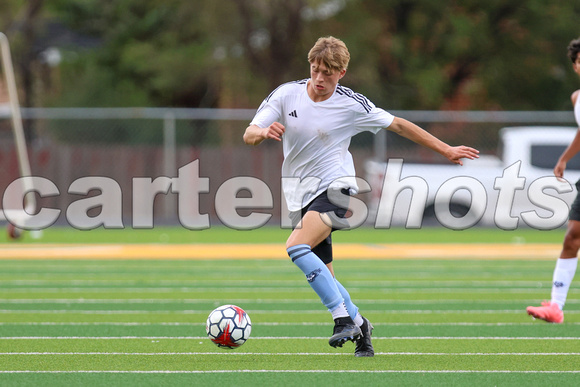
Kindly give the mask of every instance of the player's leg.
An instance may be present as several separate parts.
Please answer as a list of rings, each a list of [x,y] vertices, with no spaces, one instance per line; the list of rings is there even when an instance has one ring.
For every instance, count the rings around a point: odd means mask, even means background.
[[[292,261],[303,271],[310,285],[320,298],[323,304],[333,313],[334,318],[337,313],[340,318],[342,314],[347,314],[345,306],[343,312],[339,309],[343,304],[343,299],[334,282],[332,274],[316,254],[312,252],[311,246],[316,246],[330,234],[331,229],[321,221],[318,213],[313,211],[308,211],[302,219],[302,224],[300,228],[295,228],[287,240],[286,247],[287,251]]]
[[[346,289],[336,278],[333,267],[332,234],[324,240],[312,249],[312,250],[326,265],[333,276],[336,284],[344,300],[345,305],[349,315],[357,326],[360,327],[362,333],[356,341],[355,356],[360,357],[370,357],[374,356],[374,350],[372,344],[371,338],[373,327],[369,321],[361,315],[358,308],[353,302],[349,293]]]
[[[336,284],[344,299],[345,304],[350,315],[356,325],[360,327],[362,334],[356,341],[355,356],[360,357],[370,357],[374,356],[374,350],[371,339],[373,327],[369,320],[361,315],[357,306],[352,301],[349,293],[343,285],[335,278]],[[332,262],[328,265],[332,266]]]
[[[571,220],[569,220],[566,234],[564,239],[563,246],[560,256],[557,260],[553,275],[551,298],[551,302],[543,302],[541,307],[528,307],[527,312],[534,317],[553,323],[562,323],[564,319],[563,309],[565,304],[568,292],[576,271],[578,262],[578,252],[580,248],[580,220],[572,220],[573,216],[571,212]]]
[[[358,307],[353,303],[349,293],[344,287],[336,278],[333,267],[332,239],[332,235],[330,235],[321,242],[312,249],[312,250],[326,265],[331,273],[342,296],[349,315],[358,326],[362,325],[362,320],[358,311]],[[357,322],[357,315],[359,316],[358,323]]]
[[[580,248],[580,221],[576,220],[570,220],[564,240],[562,252],[556,264],[553,279],[553,286],[551,296],[551,302],[557,304],[561,311],[564,307],[568,292],[576,272],[578,261],[578,252]]]
[[[293,231],[287,241],[287,251],[293,262],[303,271],[310,285],[320,298],[322,302],[332,314],[335,324],[334,331],[329,343],[332,347],[341,346],[348,340],[355,340],[361,333],[360,328],[353,323],[344,303],[343,297],[337,287],[332,274],[323,261],[312,251],[311,246],[316,246],[330,234],[331,228],[321,220],[319,213],[315,211],[307,211],[302,220],[302,226]]]

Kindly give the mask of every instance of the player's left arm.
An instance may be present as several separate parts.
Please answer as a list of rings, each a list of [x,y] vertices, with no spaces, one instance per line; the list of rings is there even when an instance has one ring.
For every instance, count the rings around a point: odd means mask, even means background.
[[[386,129],[394,132],[418,144],[433,150],[443,155],[450,161],[456,164],[463,165],[462,158],[472,159],[478,158],[479,151],[473,148],[461,145],[462,146],[451,146],[432,135],[415,124],[409,121],[399,117],[395,117],[391,125]]]

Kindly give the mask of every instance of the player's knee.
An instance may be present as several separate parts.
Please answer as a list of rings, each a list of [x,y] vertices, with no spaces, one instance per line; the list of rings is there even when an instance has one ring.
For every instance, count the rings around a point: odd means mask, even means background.
[[[286,242],[286,248],[287,250],[292,248],[293,247],[301,245],[306,245],[310,248],[313,248],[312,247],[308,241],[302,236],[301,236],[295,232],[293,232],[288,238]]]
[[[311,249],[309,245],[303,244],[296,244],[288,245],[288,243],[287,242],[286,250],[289,257],[294,261],[299,258],[309,253],[311,253]]]
[[[286,243],[286,250],[288,251],[297,246],[303,245],[302,243],[298,243],[289,239]],[[308,247],[310,247],[309,245]]]
[[[287,250],[297,245],[301,244],[297,237],[296,238],[296,233],[294,230],[289,236],[286,242],[286,250]]]

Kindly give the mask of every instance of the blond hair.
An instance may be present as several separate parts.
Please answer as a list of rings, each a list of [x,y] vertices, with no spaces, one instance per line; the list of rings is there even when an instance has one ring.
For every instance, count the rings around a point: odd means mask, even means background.
[[[308,54],[308,59],[309,63],[322,63],[329,69],[336,71],[346,70],[350,59],[350,55],[348,49],[343,41],[331,36],[319,38]]]

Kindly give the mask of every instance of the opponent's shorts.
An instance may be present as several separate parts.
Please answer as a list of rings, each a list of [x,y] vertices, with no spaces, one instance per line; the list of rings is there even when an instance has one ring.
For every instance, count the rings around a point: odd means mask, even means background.
[[[580,221],[580,179],[575,185],[578,192],[576,197],[571,206],[571,208],[569,214],[569,220]]]
[[[337,192],[330,192],[330,195],[340,200],[332,200],[340,204],[335,204],[331,202],[328,196],[329,192],[325,191],[319,195],[299,211],[291,212],[290,217],[294,228],[296,227],[304,215],[309,211],[315,211],[324,214],[334,213],[331,232],[348,226],[343,224],[339,221],[345,217],[348,207],[348,203],[349,189],[341,189],[340,194]],[[332,239],[330,235],[311,250],[326,264],[333,262],[332,247]]]

